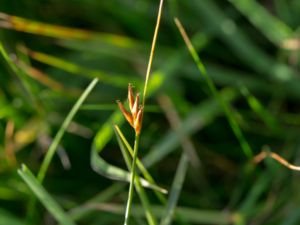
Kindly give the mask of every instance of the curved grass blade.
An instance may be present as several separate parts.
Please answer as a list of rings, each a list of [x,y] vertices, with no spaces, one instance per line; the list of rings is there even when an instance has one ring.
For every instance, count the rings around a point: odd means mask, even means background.
[[[39,199],[44,206],[59,223],[63,225],[75,225],[75,224],[64,211],[62,208],[50,195],[43,187],[40,183],[40,181],[36,179],[29,169],[24,165],[22,165],[22,168],[18,170],[18,173],[24,181],[29,187],[32,191],[35,196]]]
[[[205,79],[213,95],[218,101],[222,107],[228,120],[229,124],[232,128],[233,132],[238,140],[245,155],[250,159],[253,157],[252,149],[246,140],[240,128],[238,123],[235,118],[231,110],[229,103],[224,100],[221,96],[216,87],[213,81],[207,73],[206,69],[189,38],[182,25],[179,20],[175,17],[175,22],[187,46],[189,51],[195,62],[201,74]]]
[[[42,183],[55,152],[56,152],[58,145],[62,138],[66,130],[73,119],[75,115],[87,97],[95,86],[99,80],[96,78],[91,81],[91,82],[74,105],[64,121],[49,148],[43,161],[37,176],[37,179]]]
[[[91,82],[85,90],[72,108],[71,110],[65,119],[62,125],[53,140],[45,156],[41,166],[38,173],[37,178],[40,183],[42,183],[46,175],[49,166],[55,153],[57,150],[59,143],[61,140],[66,130],[73,119],[75,115],[89,94],[95,86],[99,80],[96,78],[91,81]],[[29,221],[31,219],[34,213],[35,203],[36,203],[35,198],[32,198],[29,203],[28,207],[28,211],[27,218]]]
[[[91,165],[94,171],[103,176],[113,179],[128,182],[130,181],[130,173],[118,167],[112,165],[108,163],[102,158],[98,154],[102,151],[104,147],[108,142],[110,140],[113,133],[113,124],[118,123],[118,124],[123,121],[123,117],[119,111],[116,111],[106,123],[102,127],[94,139],[91,152]],[[141,186],[149,188],[159,191],[164,192],[164,190],[155,185],[151,184],[147,180],[140,178]]]

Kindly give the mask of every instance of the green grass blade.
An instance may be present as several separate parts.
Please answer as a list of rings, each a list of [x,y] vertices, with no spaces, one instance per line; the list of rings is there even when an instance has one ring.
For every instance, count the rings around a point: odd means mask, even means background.
[[[151,225],[157,224],[155,217],[153,215],[148,197],[147,196],[144,189],[141,184],[139,176],[136,176],[135,179],[135,188],[138,193],[139,196],[143,206],[148,223],[149,224],[153,224]],[[118,127],[116,125],[115,127],[115,131],[118,141],[119,145],[126,163],[128,170],[131,171],[132,169],[132,160],[130,159],[129,152],[126,148],[124,143],[122,141],[120,136],[117,131]]]
[[[286,39],[291,38],[292,34],[292,29],[289,27],[282,21],[273,16],[261,5],[257,1],[251,0],[229,0],[232,4],[248,18],[254,26],[255,26],[271,41],[279,47]]]
[[[37,176],[37,179],[41,182],[42,182],[45,176],[49,166],[60,142],[66,130],[83,103],[95,86],[99,80],[96,78],[91,81],[91,82],[82,94],[70,111],[56,135],[53,140],[53,141],[50,146],[43,161]]]
[[[159,187],[154,180],[151,175],[139,159],[137,159],[137,166],[145,178],[149,183],[153,185],[153,189],[155,193],[158,198],[163,204],[166,203],[166,199],[165,198],[161,193],[162,193],[166,194],[167,192],[168,191],[163,188]],[[129,153],[132,158],[133,156],[133,150],[124,135],[120,129],[116,124],[115,126],[115,130],[121,150],[125,150],[124,152],[122,151],[123,154],[126,162],[129,166],[130,168],[131,163],[131,159],[127,157]]]
[[[18,170],[18,172],[21,177],[24,181],[29,187],[37,198],[39,199],[44,206],[59,223],[63,225],[75,225],[75,224],[64,211],[62,208],[51,196],[43,187],[40,183],[34,176],[28,168],[24,165],[22,165],[22,168]]]
[[[156,225],[158,224],[156,218],[154,216],[152,206],[151,206],[145,191],[140,182],[140,179],[136,177],[135,178],[135,187],[143,206],[144,210],[143,210],[147,219],[149,225]]]
[[[181,156],[179,164],[177,168],[174,180],[171,188],[167,206],[163,217],[160,224],[163,225],[168,225],[172,223],[173,218],[176,208],[177,204],[182,188],[186,175],[189,163],[189,160],[187,155],[184,151]]]
[[[252,110],[253,111],[258,115],[273,132],[280,132],[280,128],[279,123],[276,119],[263,105],[254,95],[252,95],[246,87],[243,87],[241,90],[242,93],[245,97],[248,103],[248,104]]]
[[[205,79],[213,95],[218,101],[223,108],[224,111],[230,125],[235,135],[238,140],[245,155],[250,159],[253,155],[252,150],[250,146],[246,140],[240,128],[238,123],[235,118],[232,112],[228,102],[227,102],[222,98],[215,85],[213,81],[207,73],[206,69],[189,38],[186,33],[182,25],[178,19],[175,19],[175,22],[187,46],[189,51],[195,62],[201,74]]]

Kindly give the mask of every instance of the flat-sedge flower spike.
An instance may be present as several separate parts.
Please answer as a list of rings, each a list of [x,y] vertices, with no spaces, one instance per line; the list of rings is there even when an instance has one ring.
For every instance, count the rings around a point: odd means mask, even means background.
[[[126,110],[126,109],[122,103],[122,102],[118,100],[117,103],[122,113],[128,122],[134,129],[136,133],[136,134],[140,134],[141,129],[142,125],[143,108],[140,104],[139,106],[140,99],[140,95],[138,92],[135,97],[133,91],[132,86],[130,83],[128,86],[128,101],[130,112]]]

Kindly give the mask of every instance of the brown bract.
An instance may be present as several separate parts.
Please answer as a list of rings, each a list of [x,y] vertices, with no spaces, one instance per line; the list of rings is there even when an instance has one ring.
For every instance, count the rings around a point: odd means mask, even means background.
[[[136,134],[140,134],[141,129],[142,125],[143,110],[143,106],[141,105],[139,105],[140,97],[139,93],[136,94],[136,97],[134,97],[133,89],[131,84],[129,84],[128,87],[128,101],[130,112],[126,110],[126,109],[121,101],[118,100],[117,103],[122,113],[131,126],[135,129]]]

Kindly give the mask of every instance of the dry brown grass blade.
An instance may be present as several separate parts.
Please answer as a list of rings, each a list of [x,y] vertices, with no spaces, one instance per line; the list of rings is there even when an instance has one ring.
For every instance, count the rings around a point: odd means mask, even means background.
[[[282,165],[292,170],[299,171],[300,171],[300,166],[297,166],[290,163],[285,159],[276,153],[272,152],[273,151],[262,150],[261,152],[254,157],[253,162],[257,164],[258,163],[259,163],[266,158],[269,157],[275,160]]]

